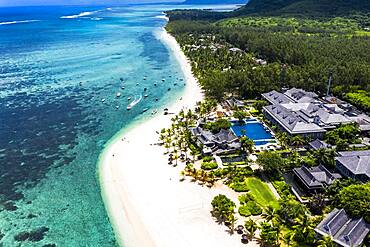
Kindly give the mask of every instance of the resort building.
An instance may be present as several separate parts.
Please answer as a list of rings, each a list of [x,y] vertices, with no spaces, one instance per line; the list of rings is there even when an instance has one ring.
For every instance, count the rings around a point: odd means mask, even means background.
[[[357,219],[352,218],[346,213],[344,209],[335,209],[330,213],[329,213],[325,219],[314,229],[316,233],[321,236],[330,236],[334,242],[340,246],[345,247],[356,247],[361,245],[366,237],[370,230],[370,226],[365,221],[363,218]]]
[[[271,105],[263,108],[266,118],[281,129],[286,132],[290,135],[297,135],[308,136],[314,138],[321,138],[326,131],[325,129],[316,124],[312,122],[305,121],[304,119],[294,112],[289,110],[281,105]]]
[[[197,144],[203,147],[203,153],[208,154],[215,153],[213,154],[231,153],[241,149],[241,145],[237,136],[230,130],[221,129],[219,133],[214,134],[210,131],[203,129],[200,124],[196,127],[190,129],[191,133],[196,139]]]
[[[303,166],[299,168],[295,168],[294,167],[293,172],[295,176],[299,182],[299,184],[303,185],[304,189],[310,192],[314,192],[319,191],[330,185],[337,179],[341,178],[341,175],[337,173],[332,173],[327,170],[323,165],[319,165],[319,166],[308,168],[305,166]]]
[[[243,102],[232,97],[232,98],[227,99],[226,101],[227,105],[231,108],[242,108],[244,106],[244,102]]]
[[[307,92],[301,89],[292,88],[282,93],[276,91],[272,91],[261,95],[272,105],[264,107],[264,113],[267,119],[278,126],[284,131],[291,135],[297,135],[308,136],[312,138],[321,138],[326,131],[334,128],[340,124],[345,124],[357,122],[361,123],[365,130],[368,126],[366,118],[357,116],[352,116],[348,113],[348,109],[339,105],[334,103],[330,103],[326,101],[320,100],[316,94],[312,92]]]
[[[345,176],[354,179],[364,182],[370,181],[370,150],[364,150],[362,151],[353,151],[339,152],[337,157],[335,158],[336,162],[336,166],[340,173]]]

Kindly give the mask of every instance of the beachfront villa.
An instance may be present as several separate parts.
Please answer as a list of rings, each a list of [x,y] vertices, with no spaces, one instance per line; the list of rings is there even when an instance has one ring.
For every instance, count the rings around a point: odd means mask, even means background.
[[[198,124],[198,126],[190,129],[191,133],[196,139],[197,145],[203,147],[203,154],[208,155],[215,153],[219,154],[224,153],[231,153],[235,152],[241,148],[241,145],[237,136],[230,130],[221,129],[219,133],[214,134],[210,131],[203,129],[202,124]]]
[[[370,122],[365,114],[353,114],[353,109],[338,104],[332,103],[319,99],[315,93],[311,92],[307,92],[302,89],[291,88],[283,93],[275,91],[262,94],[262,97],[272,104],[262,108],[267,119],[284,131],[291,135],[300,135],[310,137],[314,139],[321,138],[327,130],[330,130],[341,124],[355,123],[353,122],[361,123],[361,128],[365,130],[370,127]]]
[[[370,226],[365,221],[363,218],[357,219],[352,218],[346,213],[344,209],[335,209],[330,213],[329,213],[323,221],[315,228],[315,232],[320,236],[330,236],[334,242],[340,246],[345,247],[356,247],[361,245],[366,237],[370,230]]]
[[[341,174],[347,177],[358,180],[364,182],[370,181],[370,150],[365,150],[361,151],[347,151],[338,153],[338,157],[335,158],[336,164],[337,169],[339,170]]]
[[[336,179],[340,179],[341,175],[337,173],[332,173],[326,169],[323,165],[319,165],[319,166],[308,168],[304,166],[298,168],[294,168],[293,171],[294,174],[296,179],[303,188],[310,193],[321,191],[325,188],[333,183]]]
[[[203,148],[203,153],[208,155],[213,154],[219,154],[234,153],[242,148],[241,146],[239,138],[243,136],[247,137],[253,141],[256,147],[271,146],[277,146],[274,135],[270,129],[262,123],[256,119],[251,118],[242,121],[234,120],[230,120],[231,125],[230,129],[221,129],[220,132],[215,134],[210,131],[203,128],[203,123],[198,123],[197,127],[192,128],[190,129],[191,133],[196,139],[197,145],[202,146]]]

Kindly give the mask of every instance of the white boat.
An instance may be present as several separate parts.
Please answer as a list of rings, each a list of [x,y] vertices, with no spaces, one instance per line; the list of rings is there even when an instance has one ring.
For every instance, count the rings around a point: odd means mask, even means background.
[[[120,97],[121,95],[121,93],[119,91],[116,95],[116,97]]]
[[[144,96],[145,98],[148,97],[148,94],[145,94]]]
[[[158,112],[157,109],[155,109],[150,113],[153,115],[154,115]]]
[[[149,108],[144,108],[142,111],[143,113],[147,111],[148,111]]]
[[[128,97],[127,100],[130,101],[131,99],[131,97]]]
[[[102,102],[104,103],[105,101],[104,97],[101,101]]]
[[[126,109],[129,110],[130,110],[137,104],[142,100],[142,95],[140,95],[140,97],[136,99],[129,104]]]

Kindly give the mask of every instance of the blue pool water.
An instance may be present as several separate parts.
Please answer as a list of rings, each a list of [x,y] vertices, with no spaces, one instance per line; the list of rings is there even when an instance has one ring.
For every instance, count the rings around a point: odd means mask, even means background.
[[[271,133],[266,130],[263,126],[263,124],[257,121],[253,120],[246,120],[248,121],[243,121],[245,122],[241,124],[238,122],[234,122],[231,127],[232,131],[239,137],[243,136],[243,130],[245,130],[245,135],[249,138],[255,142],[255,145],[262,145],[267,144],[269,139],[270,140],[274,138],[273,137]]]

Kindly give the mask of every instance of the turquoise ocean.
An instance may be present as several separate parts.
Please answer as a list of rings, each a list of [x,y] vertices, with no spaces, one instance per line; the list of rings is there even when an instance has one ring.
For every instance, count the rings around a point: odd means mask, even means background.
[[[154,109],[160,114],[164,106],[180,97],[184,88],[183,75],[179,64],[163,42],[157,39],[155,33],[163,28],[166,22],[161,11],[176,8],[191,8],[196,6],[144,5],[133,5],[122,7],[34,7],[0,8],[0,246],[48,246],[118,246],[101,197],[97,169],[97,160],[106,142],[116,133],[136,121],[150,118]],[[125,109],[134,99],[138,102],[131,110]],[[235,6],[223,6],[222,9],[229,9]]]

